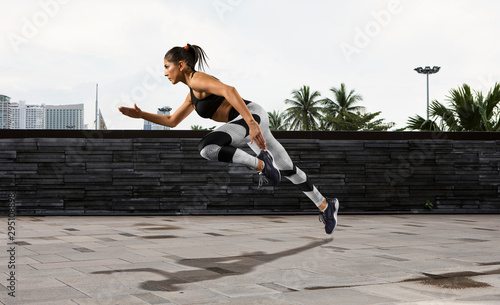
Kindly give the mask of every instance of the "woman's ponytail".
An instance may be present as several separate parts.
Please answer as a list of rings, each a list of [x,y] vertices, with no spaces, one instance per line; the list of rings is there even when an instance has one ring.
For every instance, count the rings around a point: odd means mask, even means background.
[[[188,43],[185,47],[175,47],[170,50],[166,53],[165,57],[168,61],[176,63],[182,60],[186,62],[186,64],[190,67],[196,72],[195,66],[197,65],[199,70],[204,71],[205,66],[209,67],[208,66],[207,61],[208,57],[202,48],[196,45],[192,45]]]

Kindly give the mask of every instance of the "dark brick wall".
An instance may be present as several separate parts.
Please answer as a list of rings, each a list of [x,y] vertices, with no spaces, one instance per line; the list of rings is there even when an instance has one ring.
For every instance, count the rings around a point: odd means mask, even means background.
[[[18,214],[54,215],[159,213],[164,214],[228,214],[304,212],[316,212],[315,206],[295,186],[285,179],[278,187],[258,187],[258,175],[242,166],[206,161],[199,156],[196,145],[205,132],[175,131],[22,131],[0,130],[0,211],[4,216],[8,209],[10,195],[16,193],[15,202]],[[293,161],[309,175],[311,180],[324,195],[339,197],[342,212],[395,212],[399,213],[424,212],[427,199],[437,206],[433,212],[482,213],[500,213],[500,133],[343,132],[275,132],[276,136],[289,152]]]

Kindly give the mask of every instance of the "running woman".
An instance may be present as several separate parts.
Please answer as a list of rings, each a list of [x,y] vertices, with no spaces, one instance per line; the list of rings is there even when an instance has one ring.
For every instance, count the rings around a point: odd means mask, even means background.
[[[203,49],[198,46],[188,44],[183,47],[175,47],[168,51],[164,58],[165,75],[174,85],[180,82],[188,86],[190,91],[182,105],[171,115],[159,115],[143,111],[135,104],[133,108],[120,106],[119,111],[130,117],[144,119],[151,122],[174,128],[195,110],[202,117],[225,123],[205,136],[199,143],[198,148],[201,156],[207,160],[241,164],[253,169],[261,175],[261,180],[275,187],[279,184],[282,175],[296,185],[320,209],[320,219],[325,225],[325,232],[330,235],[337,227],[337,214],[339,207],[339,201],[335,198],[325,198],[310,181],[305,173],[293,163],[285,149],[274,137],[269,128],[268,114],[260,105],[243,99],[235,88],[223,83],[211,75],[195,70],[196,65],[199,70],[204,71],[207,57]],[[247,144],[258,156],[253,156],[240,149]]]

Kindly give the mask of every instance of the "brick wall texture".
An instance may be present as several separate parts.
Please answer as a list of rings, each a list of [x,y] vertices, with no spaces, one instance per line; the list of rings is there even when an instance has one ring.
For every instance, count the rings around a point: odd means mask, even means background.
[[[19,215],[176,214],[316,213],[316,208],[298,188],[284,178],[278,187],[258,186],[258,175],[246,167],[204,160],[198,153],[197,145],[204,133],[196,132],[109,132],[105,134],[62,133],[43,131],[43,137],[39,134],[1,132],[0,137],[0,213],[7,214],[9,202],[14,202]],[[335,196],[341,201],[341,212],[350,213],[392,212],[397,213],[500,213],[500,135],[496,133],[449,134],[413,133],[306,133],[281,132],[274,134],[285,147],[296,165],[309,175],[310,179],[325,196]],[[428,211],[425,206],[427,201],[434,203],[434,210]]]

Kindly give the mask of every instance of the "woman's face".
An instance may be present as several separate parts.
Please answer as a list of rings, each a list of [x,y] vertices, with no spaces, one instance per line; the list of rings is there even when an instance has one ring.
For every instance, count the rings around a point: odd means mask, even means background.
[[[174,84],[178,83],[180,79],[179,78],[181,74],[180,67],[179,65],[172,62],[170,62],[166,59],[164,59],[165,75],[172,83],[173,84]]]

